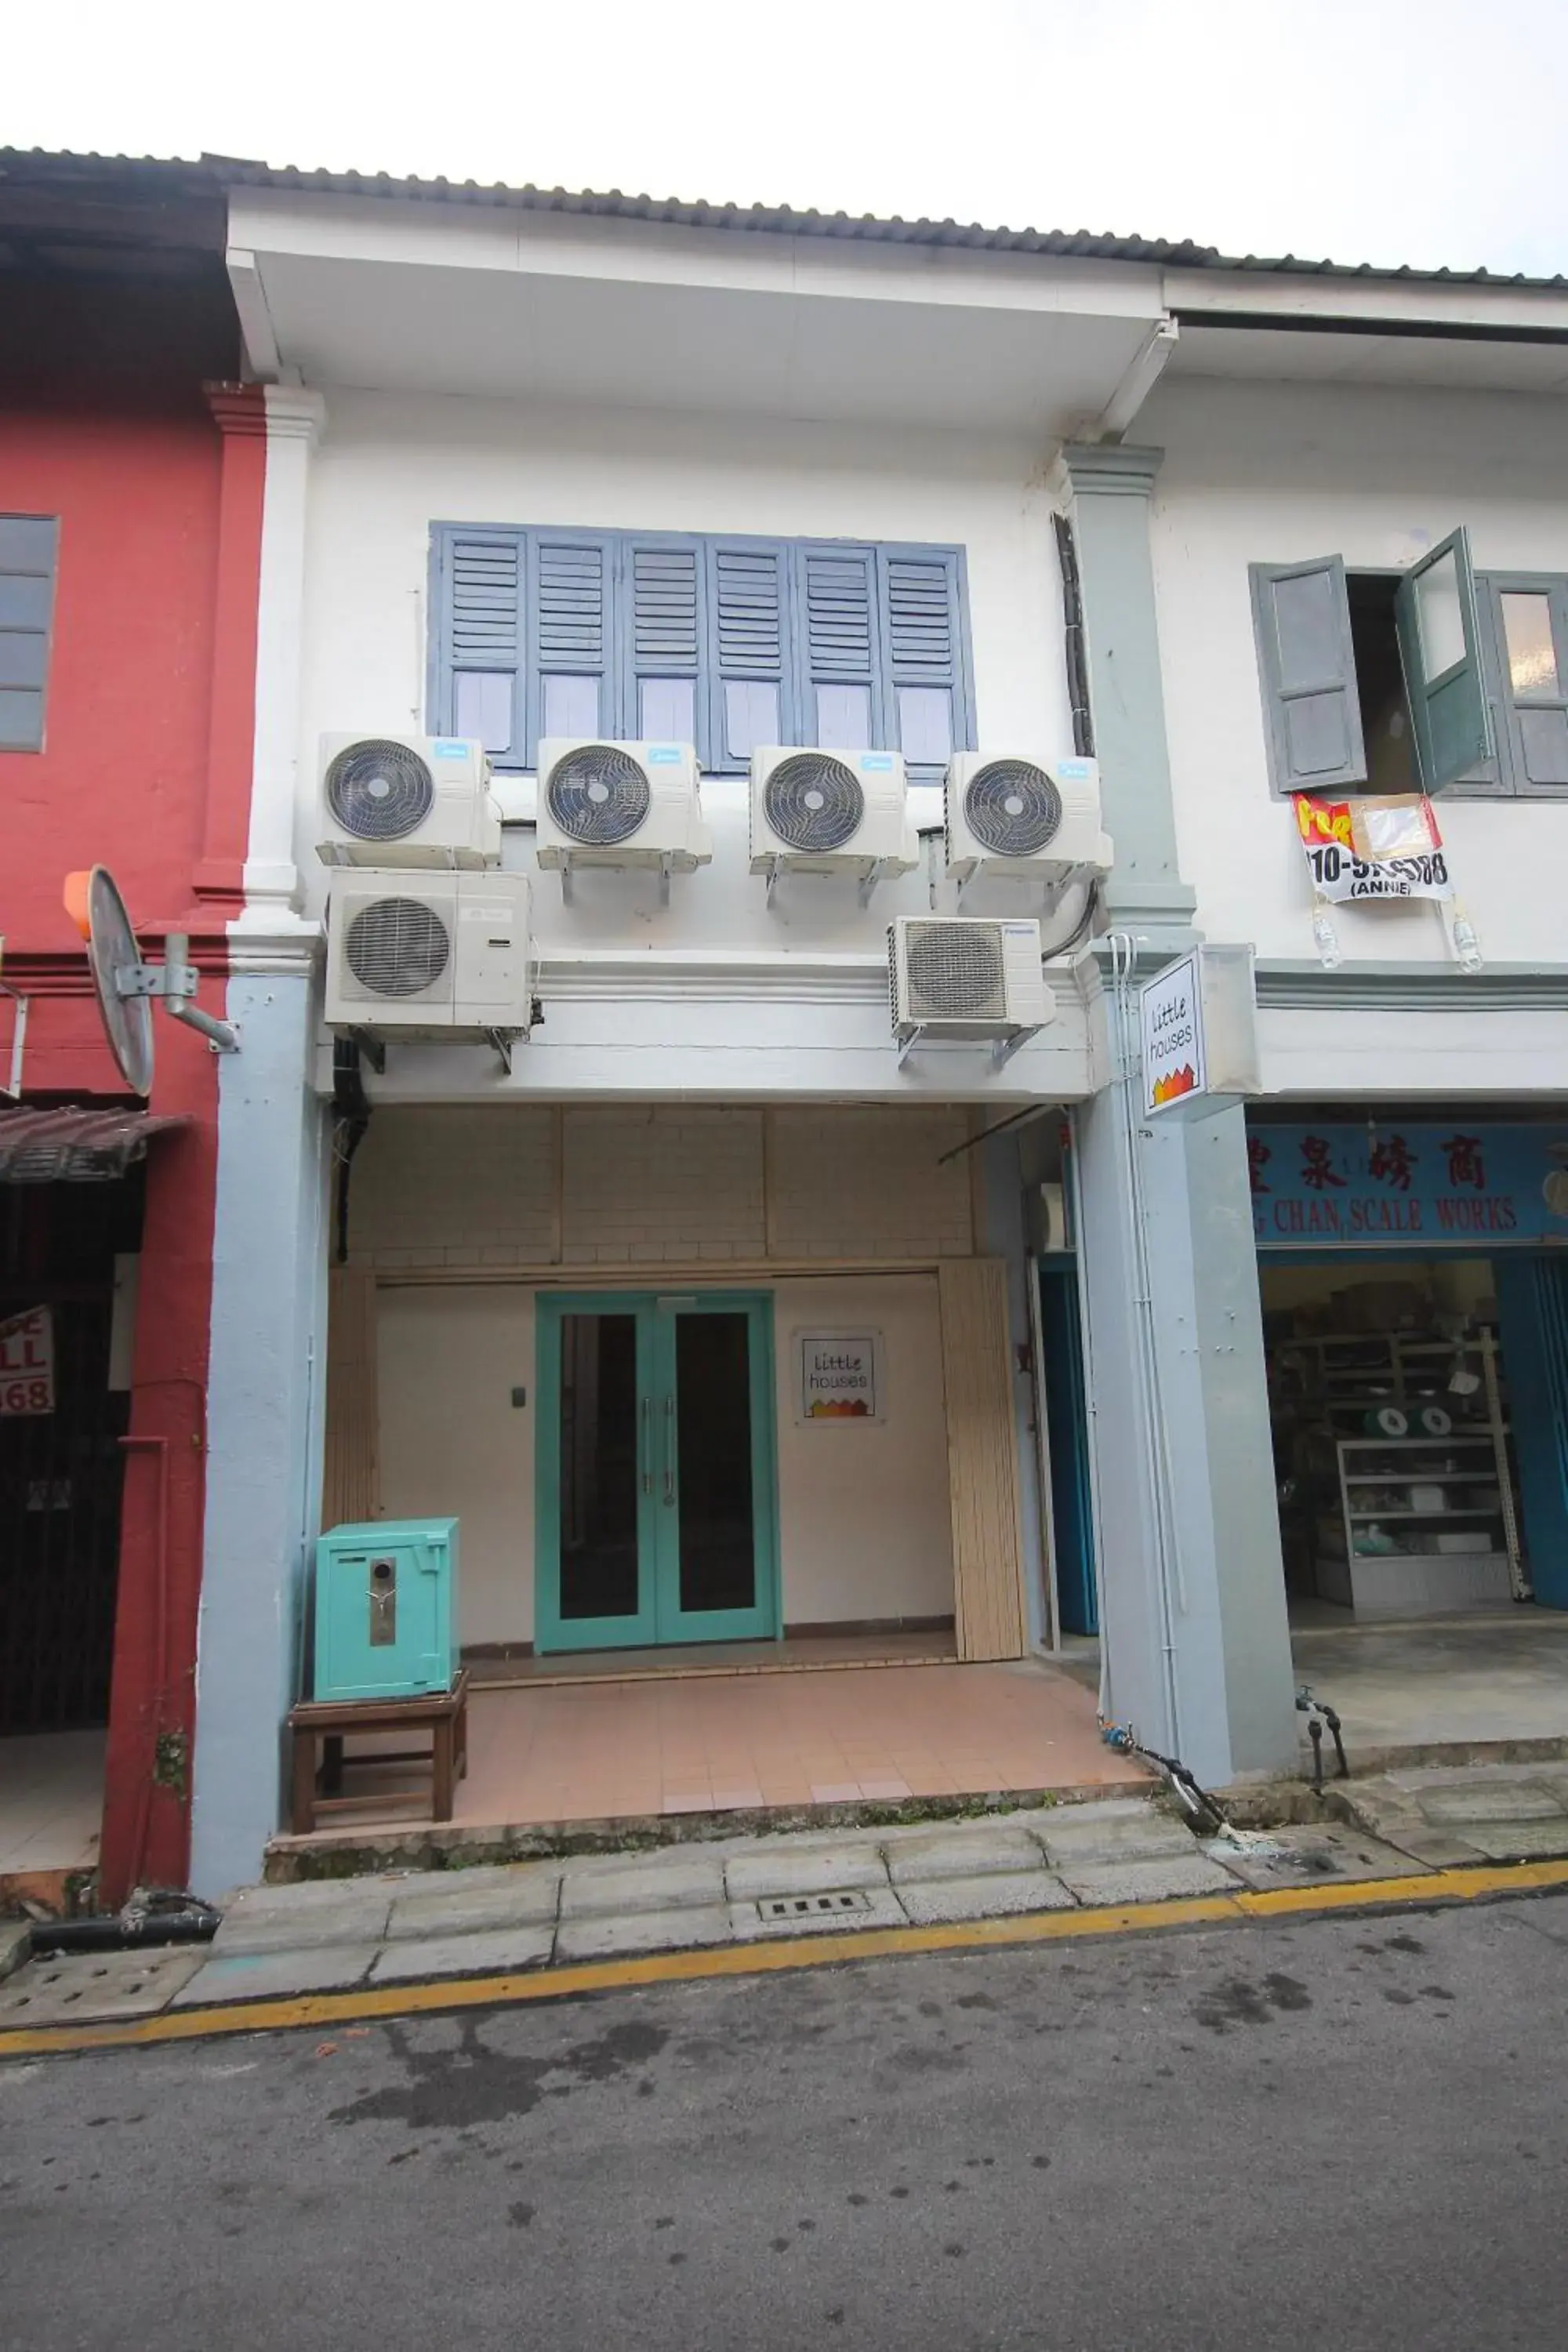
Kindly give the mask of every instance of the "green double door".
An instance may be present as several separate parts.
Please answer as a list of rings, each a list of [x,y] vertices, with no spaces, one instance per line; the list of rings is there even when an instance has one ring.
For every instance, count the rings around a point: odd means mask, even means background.
[[[538,1300],[535,1643],[540,1653],[772,1637],[778,1633],[771,1310],[767,1297],[731,1294],[569,1294]]]

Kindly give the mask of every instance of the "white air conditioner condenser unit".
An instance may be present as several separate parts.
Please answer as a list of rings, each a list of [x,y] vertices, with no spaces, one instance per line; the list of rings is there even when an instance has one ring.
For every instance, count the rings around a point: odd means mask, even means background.
[[[956,918],[898,918],[889,929],[890,1005],[894,1034],[902,1042],[915,1031],[956,1039],[1005,1038],[1046,1025],[1054,1016],[1054,999],[1043,971],[1041,927],[1037,921]]]
[[[500,813],[489,790],[489,767],[481,745],[465,739],[337,733],[322,737],[320,760],[321,860],[330,866],[478,870],[500,863]]]
[[[536,839],[539,865],[545,868],[593,866],[689,871],[711,860],[711,839],[702,815],[696,749],[687,742],[614,741],[589,739],[546,739],[539,744]]]
[[[1080,871],[1109,872],[1113,846],[1102,830],[1098,761],[1077,755],[1048,761],[1016,754],[963,752],[951,759],[945,782],[947,872],[961,883],[974,875],[1037,877],[1053,882]]]
[[[530,887],[526,877],[500,871],[411,874],[405,870],[358,870],[334,882],[329,908],[325,1019],[332,1026],[437,1038],[526,1033],[530,1027],[532,982],[529,934]]]
[[[753,750],[751,766],[751,870],[755,873],[781,867],[795,872],[869,877],[874,868],[891,876],[914,869],[919,847],[909,812],[905,762],[894,751],[770,747]]]

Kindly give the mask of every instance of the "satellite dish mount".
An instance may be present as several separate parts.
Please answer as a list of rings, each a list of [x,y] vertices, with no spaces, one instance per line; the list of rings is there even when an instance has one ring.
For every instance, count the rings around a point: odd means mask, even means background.
[[[154,1058],[152,1001],[161,997],[169,1014],[205,1036],[214,1053],[237,1052],[239,1034],[232,1024],[206,1013],[195,1003],[199,975],[188,960],[188,934],[167,933],[162,965],[145,961],[120,892],[107,868],[96,866],[88,875],[72,875],[66,881],[65,904],[84,934],[108,1042],[128,1086],[143,1097],[151,1092]]]

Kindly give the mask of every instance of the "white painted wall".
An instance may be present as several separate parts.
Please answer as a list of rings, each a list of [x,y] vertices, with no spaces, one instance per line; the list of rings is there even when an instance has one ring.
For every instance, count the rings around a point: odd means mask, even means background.
[[[1164,450],[1152,523],[1167,716],[1182,871],[1198,890],[1197,921],[1211,938],[1255,941],[1261,958],[1311,958],[1310,891],[1289,804],[1270,797],[1247,567],[1340,551],[1352,569],[1405,565],[1465,522],[1477,568],[1568,572],[1568,410],[1559,399],[1420,389],[1249,383],[1193,378],[1163,382],[1137,421],[1137,439]],[[1439,817],[1458,884],[1489,959],[1512,963],[1563,961],[1563,877],[1568,869],[1568,804],[1445,801]],[[1345,958],[1394,962],[1448,959],[1437,910],[1414,904],[1334,910]]]
[[[952,1613],[953,1590],[940,1318],[936,1280],[931,1276],[780,1282],[774,1302],[781,1549],[785,1625]],[[796,1417],[795,1335],[868,1329],[883,1336],[884,1421],[803,1423]]]
[[[932,1277],[869,1277],[778,1283],[774,1287],[779,1501],[785,1624],[949,1614],[953,1607],[937,1285]],[[378,1295],[378,1365],[383,1513],[387,1518],[456,1514],[462,1526],[458,1635],[462,1644],[525,1643],[533,1637],[535,1321],[531,1289],[506,1285],[382,1288]],[[883,1332],[888,1416],[882,1424],[799,1427],[794,1419],[791,1335],[799,1330],[867,1328]],[[529,1405],[512,1406],[512,1386],[527,1386]]]
[[[534,1313],[532,1291],[511,1286],[384,1288],[378,1292],[378,1372],[383,1516],[392,1518],[454,1514],[460,1521],[459,1642],[466,1644],[526,1641],[532,1635]],[[530,1402],[520,1410],[510,1402],[513,1385],[526,1386]]]
[[[1020,438],[632,411],[532,408],[490,401],[332,389],[311,480],[304,621],[305,659],[295,844],[311,911],[321,911],[328,877],[315,855],[317,743],[322,731],[425,725],[427,553],[430,524],[438,520],[962,543],[967,550],[977,714],[984,745],[1060,751],[1071,744],[1061,648],[1059,578],[1037,451]],[[714,781],[704,791],[720,852],[713,866],[675,882],[668,912],[648,879],[597,875],[578,881],[575,906],[563,908],[558,878],[542,877],[535,902],[535,930],[545,955],[624,945],[644,950],[862,950],[882,956],[889,916],[928,908],[923,877],[879,889],[863,912],[851,886],[786,882],[770,915],[763,883],[745,871],[745,785]],[[510,835],[506,862],[535,872],[531,831]]]

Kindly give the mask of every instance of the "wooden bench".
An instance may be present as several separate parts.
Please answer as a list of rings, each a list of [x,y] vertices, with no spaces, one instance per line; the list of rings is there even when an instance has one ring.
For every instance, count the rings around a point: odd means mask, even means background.
[[[431,1821],[450,1822],[456,1780],[466,1774],[468,1671],[462,1667],[449,1691],[385,1698],[302,1702],[292,1708],[287,1720],[292,1738],[291,1825],[294,1834],[310,1834],[324,1811],[364,1809],[399,1800],[342,1794],[343,1775],[352,1769],[429,1761],[432,1778]],[[426,1731],[430,1734],[429,1748],[374,1749],[356,1756],[344,1752],[344,1738],[359,1734]]]

